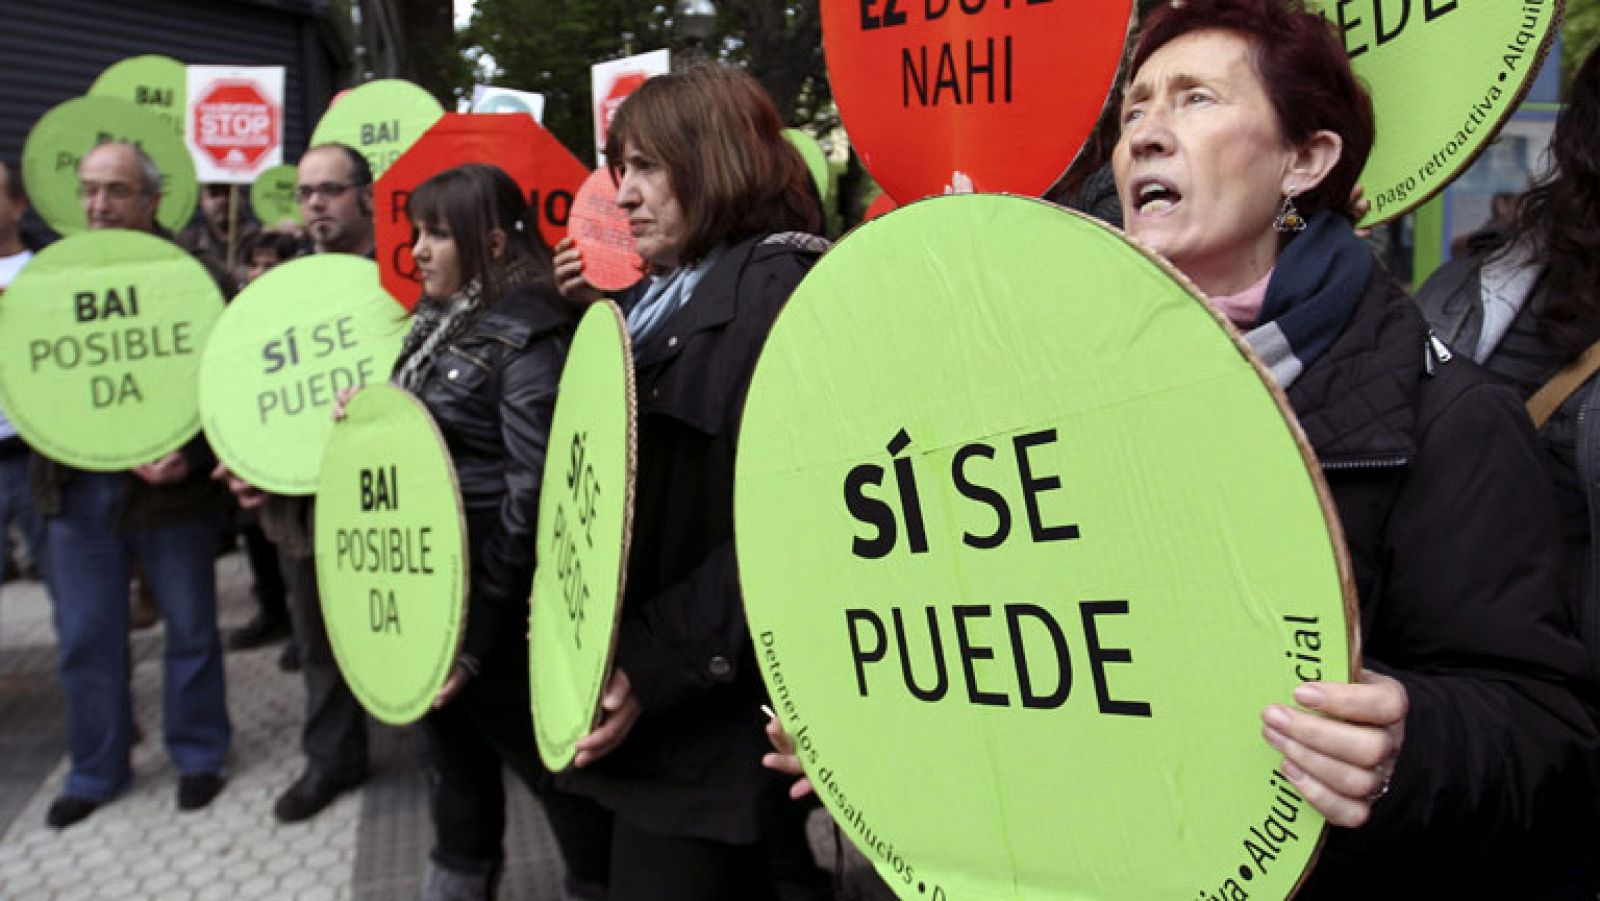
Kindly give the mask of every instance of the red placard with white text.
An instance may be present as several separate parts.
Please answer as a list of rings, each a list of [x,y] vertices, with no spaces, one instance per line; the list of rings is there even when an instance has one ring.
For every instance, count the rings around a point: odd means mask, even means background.
[[[405,214],[406,199],[415,188],[434,174],[468,163],[488,163],[503,169],[524,190],[537,218],[541,238],[551,247],[565,237],[574,199],[589,170],[549,132],[526,116],[451,113],[443,116],[380,177],[375,186],[374,207],[376,252],[382,286],[409,310],[421,297],[421,285],[411,253],[412,227]]]
[[[1096,123],[1114,83],[1135,10],[1129,0],[821,0],[823,36],[830,81],[853,144],[870,173],[897,202],[905,204],[970,180],[972,191],[1041,195],[1066,171]]]
[[[643,262],[638,254],[626,213],[617,206],[617,186],[609,169],[602,167],[591,174],[577,194],[570,225],[570,234],[582,255],[585,278],[598,289],[609,292],[623,290],[637,283],[643,276]]]

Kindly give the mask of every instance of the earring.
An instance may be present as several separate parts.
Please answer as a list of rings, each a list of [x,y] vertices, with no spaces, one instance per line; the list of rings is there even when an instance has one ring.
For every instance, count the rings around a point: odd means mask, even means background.
[[[1307,222],[1294,205],[1293,198],[1294,194],[1292,188],[1284,197],[1282,209],[1274,221],[1273,226],[1278,233],[1296,233],[1304,231],[1307,226]]]

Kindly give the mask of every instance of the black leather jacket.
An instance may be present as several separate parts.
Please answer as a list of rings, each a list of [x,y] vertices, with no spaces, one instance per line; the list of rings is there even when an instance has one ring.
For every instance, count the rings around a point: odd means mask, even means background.
[[[514,289],[492,304],[437,353],[415,392],[436,421],[452,456],[468,521],[471,562],[471,590],[462,654],[482,666],[506,635],[523,642],[534,563],[534,543],[542,474],[560,375],[580,310],[560,299],[549,286],[529,285]]]

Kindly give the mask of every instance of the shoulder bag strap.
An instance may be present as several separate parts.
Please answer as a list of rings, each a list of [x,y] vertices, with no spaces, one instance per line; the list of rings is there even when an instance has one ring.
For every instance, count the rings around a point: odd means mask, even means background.
[[[1535,429],[1541,428],[1554,412],[1580,387],[1600,369],[1600,340],[1591,345],[1575,360],[1559,372],[1528,399],[1526,405]]]

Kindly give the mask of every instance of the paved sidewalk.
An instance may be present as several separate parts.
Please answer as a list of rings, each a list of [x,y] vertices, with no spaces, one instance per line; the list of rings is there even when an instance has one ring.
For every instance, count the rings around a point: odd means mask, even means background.
[[[426,793],[411,733],[369,722],[371,777],[360,791],[348,793],[307,824],[279,825],[272,816],[273,801],[300,771],[299,736],[303,690],[299,675],[281,672],[276,664],[282,645],[226,655],[228,699],[234,734],[228,785],[213,803],[202,811],[181,814],[175,808],[176,776],[160,743],[161,627],[132,634],[134,712],[144,737],[131,756],[135,780],[127,791],[83,822],[58,833],[44,826],[45,812],[67,775],[65,712],[55,677],[55,638],[47,594],[37,581],[0,585],[0,899],[35,901],[187,901],[269,899],[273,901],[386,901],[418,898],[431,832]],[[554,840],[535,799],[508,775],[507,860],[499,896],[502,901],[558,901],[561,868]],[[223,630],[243,625],[255,613],[244,555],[235,552],[217,561],[219,602]],[[815,857],[826,866],[834,862],[833,831],[820,810],[807,823]],[[867,897],[864,860],[847,848],[847,897]]]
[[[299,733],[303,692],[298,674],[282,673],[275,664],[282,645],[227,654],[227,681],[234,737],[228,786],[206,810],[182,814],[175,809],[176,776],[160,743],[161,627],[132,635],[134,711],[145,738],[133,751],[134,780],[129,790],[81,823],[59,833],[44,827],[44,815],[66,776],[64,711],[54,675],[55,651],[48,599],[39,582],[20,582],[0,587],[0,898],[66,901],[130,898],[169,901],[280,899],[320,900],[418,898],[423,862],[431,840],[424,783],[407,733],[372,724],[373,775],[362,791],[347,794],[309,823],[278,825],[271,813],[275,798],[300,772]],[[501,898],[556,899],[560,871],[552,839],[534,800],[524,791],[510,791],[509,859]],[[241,554],[230,554],[217,564],[223,628],[238,626],[253,616],[248,570]]]

